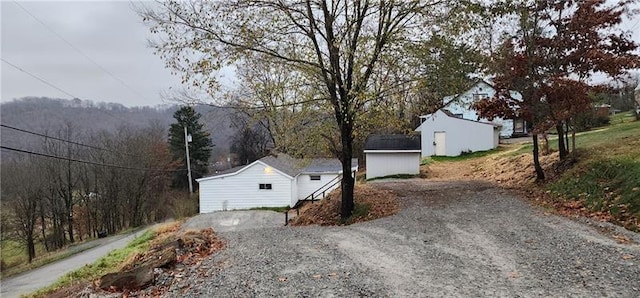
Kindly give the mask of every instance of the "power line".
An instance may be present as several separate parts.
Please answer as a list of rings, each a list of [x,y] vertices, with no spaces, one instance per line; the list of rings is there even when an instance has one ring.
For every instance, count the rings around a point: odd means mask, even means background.
[[[20,8],[35,20],[74,50],[96,66],[105,73],[110,76],[130,91],[143,98],[148,101],[150,101],[146,97],[137,91],[128,84],[123,80],[116,76],[114,74],[98,63],[74,45],[45,23],[16,1],[13,1],[15,5],[16,5]]]
[[[0,56],[0,60],[18,70],[32,77],[49,86],[73,98],[77,98],[77,97],[70,93],[64,90],[33,74],[23,69],[8,61],[1,57]]]
[[[161,169],[145,168],[139,168],[107,164],[100,163],[82,160],[75,159],[53,155],[24,150],[0,145],[0,149],[33,155],[64,160],[99,166],[115,168],[130,170],[145,171],[151,171],[174,172],[179,172],[184,171],[184,169],[172,170]]]
[[[51,139],[68,143],[76,145],[104,151],[120,154],[135,157],[140,157],[142,156],[116,151],[111,149],[90,145],[85,144],[64,139],[51,136],[44,134],[31,131],[3,124],[0,124],[0,127],[8,128],[13,130],[30,134]]]
[[[51,87],[75,99],[76,98],[80,99],[79,98],[68,92],[59,87],[58,87],[47,81],[25,70],[16,65],[1,57],[0,56],[0,60],[18,70],[30,76]],[[126,122],[127,121],[110,113],[102,109],[98,108],[97,110],[115,119]]]

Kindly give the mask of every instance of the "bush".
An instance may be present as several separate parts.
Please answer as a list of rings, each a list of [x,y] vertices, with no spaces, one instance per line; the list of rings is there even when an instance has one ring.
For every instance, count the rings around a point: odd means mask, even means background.
[[[598,114],[594,110],[590,110],[577,115],[574,122],[576,127],[576,130],[580,132],[589,130],[593,128],[605,126],[610,124],[610,119],[608,115]]]

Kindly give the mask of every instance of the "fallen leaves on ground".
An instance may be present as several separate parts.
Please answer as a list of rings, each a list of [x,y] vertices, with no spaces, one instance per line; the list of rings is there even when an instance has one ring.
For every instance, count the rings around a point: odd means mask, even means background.
[[[338,190],[332,192],[325,198],[320,201],[312,203],[306,203],[300,210],[300,215],[292,220],[290,224],[295,226],[316,225],[340,225],[366,221],[388,216],[398,213],[399,207],[396,194],[386,189],[374,188],[373,186],[357,184],[354,190],[354,199],[356,206],[353,217],[346,221],[341,220],[340,213],[341,192]]]
[[[630,244],[634,242],[628,237],[620,235],[613,235],[614,240],[618,243],[623,244]]]

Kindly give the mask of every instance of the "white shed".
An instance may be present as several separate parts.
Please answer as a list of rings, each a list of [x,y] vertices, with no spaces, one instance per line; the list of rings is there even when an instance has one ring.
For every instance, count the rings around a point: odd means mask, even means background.
[[[366,175],[367,179],[403,174],[416,175],[420,173],[419,165],[421,161],[420,138],[418,135],[371,135],[366,140],[364,152],[366,156]]]
[[[259,207],[273,207],[294,206],[299,200],[303,200],[314,193],[314,199],[322,198],[322,194],[338,187],[342,173],[342,167],[340,161],[336,159],[317,158],[313,159],[295,159],[281,153],[276,156],[267,156],[246,166],[235,168],[207,177],[196,179],[200,185],[199,192],[200,213],[205,213],[224,210],[247,209]],[[352,164],[352,171],[357,171],[357,159],[353,159]]]
[[[457,156],[465,152],[483,151],[493,149],[498,146],[501,126],[497,124],[470,120],[457,117],[446,110],[439,110],[434,113],[420,117],[422,123],[416,130],[421,132],[421,148],[423,157],[434,156]]]

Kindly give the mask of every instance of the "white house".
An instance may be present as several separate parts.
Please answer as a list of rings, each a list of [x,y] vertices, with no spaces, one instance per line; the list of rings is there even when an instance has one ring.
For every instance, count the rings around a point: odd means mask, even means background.
[[[366,157],[366,175],[367,179],[403,174],[416,175],[420,173],[421,152],[420,147],[420,136],[416,135],[370,135],[366,140],[364,152]]]
[[[421,124],[416,130],[421,132],[421,142],[422,156],[426,157],[435,155],[440,156],[457,156],[465,152],[469,152],[489,150],[497,147],[499,143],[499,135],[501,126],[499,124],[477,121],[461,118],[445,110],[441,109],[432,114],[421,116]]]
[[[495,95],[496,91],[492,84],[484,80],[480,80],[465,92],[461,94],[453,96],[448,96],[443,99],[444,108],[457,117],[476,121],[489,122],[496,124],[501,125],[500,137],[507,138],[522,136],[526,136],[528,132],[527,130],[526,123],[523,119],[507,119],[497,118],[490,121],[484,118],[479,118],[477,111],[471,107],[473,103],[479,100],[487,98],[491,98]],[[512,91],[511,96],[515,99],[520,100],[521,96],[518,92]]]
[[[338,187],[342,171],[341,163],[336,159],[317,158],[313,159],[294,159],[282,153],[275,156],[268,156],[242,167],[235,168],[196,180],[199,184],[199,191],[200,213],[224,210],[247,209],[258,207],[275,207],[292,206],[314,193],[314,199],[322,198],[322,194]],[[352,172],[357,171],[357,159],[353,159],[352,164]]]

